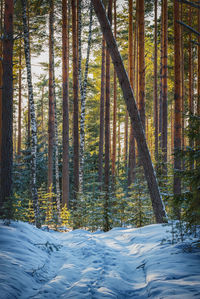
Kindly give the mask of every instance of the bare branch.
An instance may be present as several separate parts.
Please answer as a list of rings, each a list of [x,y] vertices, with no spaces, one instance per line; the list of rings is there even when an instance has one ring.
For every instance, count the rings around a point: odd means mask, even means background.
[[[195,29],[190,26],[186,24],[181,21],[178,21],[177,19],[177,23],[178,23],[185,27],[189,30],[193,32],[195,34],[199,36],[200,36],[200,32],[196,31]]]

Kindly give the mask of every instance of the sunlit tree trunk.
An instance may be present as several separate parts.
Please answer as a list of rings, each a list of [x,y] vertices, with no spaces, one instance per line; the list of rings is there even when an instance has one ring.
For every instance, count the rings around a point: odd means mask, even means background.
[[[162,147],[163,167],[163,174],[167,176],[167,118],[168,114],[167,107],[167,59],[168,53],[167,55],[168,43],[168,36],[167,32],[168,28],[168,9],[167,0],[163,0],[162,3],[163,7],[162,12],[163,10],[163,22],[162,24],[163,28],[162,33],[163,31],[162,37],[163,51],[163,55],[162,59],[163,63],[162,82],[162,132]]]
[[[157,83],[157,75],[158,77],[157,70],[157,0],[155,0],[154,5],[154,44],[154,124],[155,148],[155,160],[158,161],[158,102]]]
[[[192,50],[193,52],[192,45],[192,35],[190,31],[189,33],[189,39],[188,56],[188,60],[189,58],[188,65],[189,83],[188,90],[189,106],[188,108],[190,115],[193,115],[194,111],[193,94],[193,55]],[[192,26],[192,9],[190,5],[188,15],[189,21],[188,23],[191,28]],[[192,148],[194,146],[192,138],[189,138],[189,146]],[[191,162],[191,164],[191,169],[193,166]]]
[[[116,121],[117,115],[117,80],[116,71],[114,70],[113,95],[113,128],[112,145],[112,174],[113,184],[115,180],[115,172],[116,154],[116,125],[117,119]],[[114,35],[116,40],[117,30],[117,26],[116,5],[116,0],[114,0]]]
[[[63,90],[63,157],[62,180],[62,205],[64,208],[65,204],[69,209],[69,103],[68,105],[69,97],[69,48],[68,25],[68,0],[62,0],[62,68]]]
[[[145,51],[144,22],[144,0],[139,0],[138,3],[138,33],[139,53],[139,107],[138,105],[139,109],[140,115],[142,122],[144,130],[145,132]]]
[[[198,94],[197,101],[197,115],[200,116],[200,36],[198,36],[198,44],[199,42],[198,49],[198,77],[197,90]],[[198,10],[198,32],[200,32],[200,10]]]
[[[36,226],[40,228],[39,209],[38,201],[37,184],[37,159],[36,161],[37,155],[37,127],[35,114],[35,110],[33,94],[32,77],[31,71],[30,50],[29,35],[27,18],[26,7],[26,0],[21,0],[22,6],[23,23],[24,35],[24,46],[26,65],[27,73],[28,89],[28,93],[30,109],[30,114],[31,136],[31,165],[32,187],[32,191],[33,205],[35,217]]]
[[[175,153],[179,150],[181,149],[181,71],[180,50],[181,45],[180,32],[180,25],[176,22],[180,19],[179,12],[179,2],[178,0],[174,0],[174,74],[175,78],[174,93],[174,151]],[[181,194],[181,179],[177,173],[175,171],[174,176],[174,182],[173,189],[175,198]],[[174,170],[176,171],[181,170],[181,160],[179,156],[175,154],[174,159]],[[174,210],[176,217],[180,218],[180,212],[178,208],[178,207],[174,209]]]

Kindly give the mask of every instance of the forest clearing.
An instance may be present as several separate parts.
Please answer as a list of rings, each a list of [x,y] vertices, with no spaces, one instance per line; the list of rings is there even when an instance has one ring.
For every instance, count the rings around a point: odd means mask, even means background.
[[[0,202],[1,236],[0,251],[3,298],[181,298],[200,297],[199,277],[200,203],[200,5],[198,1],[174,0],[30,0],[0,0]],[[18,280],[22,276],[24,281]]]

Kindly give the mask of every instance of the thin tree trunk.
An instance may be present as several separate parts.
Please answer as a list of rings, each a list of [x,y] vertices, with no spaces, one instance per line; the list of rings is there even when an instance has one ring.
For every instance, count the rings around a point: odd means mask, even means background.
[[[159,145],[160,150],[162,147],[162,115],[163,115],[162,111],[163,105],[162,106],[163,96],[163,61],[163,34],[164,36],[163,28],[164,30],[163,21],[163,14],[164,16],[163,7],[163,1],[165,0],[162,0],[161,11],[161,24],[160,49],[160,90],[159,107],[159,139],[158,137]]]
[[[139,49],[139,109],[140,115],[142,122],[144,130],[145,132],[145,48],[144,29],[144,0],[138,0],[138,31],[139,37],[138,35]]]
[[[27,72],[28,89],[28,93],[30,108],[31,133],[31,160],[32,182],[32,191],[33,205],[35,218],[35,222],[37,227],[40,227],[39,210],[38,200],[37,185],[37,173],[36,175],[37,167],[37,127],[35,114],[35,110],[33,94],[32,78],[31,71],[30,51],[29,42],[29,35],[27,19],[26,8],[26,0],[21,0],[22,6],[23,23],[24,35],[24,44],[25,56]]]
[[[106,47],[105,42],[105,40],[102,36],[102,54],[101,73],[101,87],[100,106],[100,127],[99,146],[99,156],[98,173],[98,177],[100,185],[100,189],[102,189],[103,175],[103,156],[104,138],[104,114],[105,108],[104,110],[105,100],[105,51]]]
[[[154,170],[145,138],[145,136],[142,123],[138,112],[137,107],[129,80],[126,72],[115,40],[113,36],[110,24],[106,16],[104,8],[100,0],[92,0],[94,6],[95,12],[99,20],[101,27],[103,33],[106,40],[109,51],[113,61],[114,66],[116,70],[117,74],[124,96],[124,97],[132,124],[136,133],[136,138],[138,145],[139,152],[144,169],[152,201],[153,208],[155,215],[156,220],[158,223],[165,222],[166,213],[164,207],[160,194]]]
[[[198,36],[198,44],[199,42],[198,49],[198,74],[197,89],[198,94],[197,101],[197,115],[200,116],[200,36]],[[198,10],[198,30],[200,33],[200,10]]]
[[[129,78],[132,89],[134,89],[134,81],[135,61],[135,57],[133,51],[133,1],[131,0],[129,0],[129,40],[128,38],[129,46]],[[135,172],[134,174],[135,167],[135,141],[134,134],[132,126],[131,127],[130,133],[129,152],[129,156],[128,175],[128,186],[130,186],[134,181]],[[136,35],[136,27],[135,29],[135,37]]]
[[[127,165],[128,153],[128,112],[126,108],[124,109],[126,109],[125,120],[125,124],[124,128],[125,126],[124,133],[124,157],[125,165],[125,169],[127,169]]]
[[[181,43],[180,34],[180,26],[177,22],[178,19],[179,21],[179,4],[178,0],[174,0],[174,72],[175,76],[174,95],[174,150],[175,154],[174,159],[174,170],[177,171],[181,170],[181,161],[180,157],[176,154],[177,151],[181,149],[181,89],[181,73],[180,50]],[[179,196],[181,193],[181,179],[177,173],[175,171],[174,178],[174,183],[173,187],[174,193],[175,198]],[[177,206],[174,210],[176,217],[180,218],[180,212]]]
[[[56,189],[56,198],[57,210],[60,218],[61,209],[60,196],[60,191],[59,172],[59,163],[58,154],[59,156],[58,149],[58,133],[57,118],[56,99],[55,80],[55,68],[54,49],[54,0],[51,0],[50,5],[50,10],[51,8],[50,15],[50,32],[51,30],[50,37],[50,48],[51,54],[50,56],[52,60],[50,63],[51,67],[51,71],[53,76],[53,86],[50,88],[53,88],[54,114],[55,112],[54,118],[55,121],[54,126],[54,134],[55,141],[54,139],[55,159],[55,169]]]
[[[53,0],[50,0],[49,7],[49,113],[48,134],[48,191],[49,193],[53,186],[53,165],[54,157],[53,159],[54,154],[55,136],[55,115],[54,94],[54,83],[53,66],[54,68],[53,61],[53,10]]]
[[[74,169],[74,201],[74,209],[76,208],[77,204],[77,198],[79,190],[79,109],[78,88],[78,56],[77,43],[78,45],[77,38],[77,4],[76,0],[71,0],[72,6],[72,36],[73,58],[73,109],[73,139],[74,155],[73,159]]]
[[[63,90],[63,157],[62,180],[62,206],[69,208],[69,103],[68,105],[69,99],[69,47],[68,24],[68,0],[62,0],[62,68]]]
[[[158,77],[157,70],[157,0],[155,0],[154,8],[155,12],[154,17],[154,124],[155,148],[155,160],[158,161],[158,103],[157,84],[157,75]]]
[[[21,150],[21,111],[22,97],[21,93],[22,89],[22,57],[21,44],[21,40],[20,38],[19,53],[19,74],[18,81],[19,79],[18,88],[19,88],[18,95],[18,140],[17,153],[19,157]]]
[[[117,119],[116,121],[117,115],[117,80],[116,71],[114,70],[113,95],[113,127],[112,152],[112,177],[113,183],[114,185],[115,177],[115,173],[116,155],[116,125]],[[116,40],[117,30],[117,24],[116,7],[116,0],[114,0],[114,36]]]
[[[104,228],[103,226],[104,231],[108,231],[110,229],[109,214],[109,194],[110,174],[110,56],[108,47],[107,45],[106,52],[106,92],[105,113],[105,192],[104,213]],[[111,24],[112,22],[112,0],[109,0],[108,9],[108,19]]]
[[[162,148],[163,168],[163,173],[166,177],[167,173],[167,118],[168,114],[167,109],[167,58],[168,38],[167,30],[168,28],[168,9],[167,0],[163,0],[162,2],[163,8],[163,33],[162,37],[163,51],[163,68],[162,83],[162,87],[163,91],[162,92]]]
[[[91,45],[92,37],[92,12],[93,8],[92,7],[92,3],[90,3],[90,18],[89,25],[88,42],[87,53],[85,66],[85,70],[83,84],[81,80],[81,90],[80,88],[81,94],[81,106],[80,125],[80,191],[84,190],[83,189],[83,184],[84,164],[84,158],[85,138],[85,113],[86,97],[86,93],[88,77],[89,60],[90,54]],[[79,59],[80,61],[80,57],[79,55]]]
[[[9,219],[12,217],[12,204],[11,200],[12,192],[12,178],[13,156],[13,143],[12,139],[13,131],[12,125],[13,127],[13,24],[14,4],[12,0],[5,0],[4,22],[3,55],[2,67],[3,65],[2,90],[2,140],[1,157],[2,165],[1,185],[0,212],[0,216],[3,216]],[[7,215],[4,214],[4,204],[9,203],[9,209]]]
[[[192,115],[194,114],[194,110],[193,95],[193,67],[192,62],[193,64],[192,44],[192,35],[190,31],[189,34],[189,40],[188,55],[189,61],[188,61],[189,85],[188,95],[189,99],[189,114]],[[193,8],[189,7],[189,15],[188,13],[189,19],[189,25],[191,28],[192,24],[192,9]],[[194,145],[192,138],[189,138],[189,146],[192,148]],[[191,163],[191,169],[194,166],[192,162]]]

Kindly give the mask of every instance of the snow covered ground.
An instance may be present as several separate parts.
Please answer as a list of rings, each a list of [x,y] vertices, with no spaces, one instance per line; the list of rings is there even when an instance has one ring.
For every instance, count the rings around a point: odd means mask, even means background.
[[[152,225],[137,229],[116,228],[106,233],[100,232],[92,233],[82,230],[77,230],[66,233],[40,231],[30,224],[19,222],[14,222],[9,226],[5,226],[0,221],[0,299],[15,298],[56,298],[72,298],[76,299],[89,298],[168,298],[172,299],[177,298],[185,299],[200,298],[200,248],[196,246],[193,240],[172,245],[167,241],[172,239],[171,226]]]

